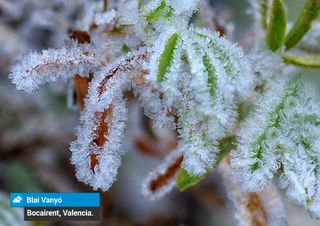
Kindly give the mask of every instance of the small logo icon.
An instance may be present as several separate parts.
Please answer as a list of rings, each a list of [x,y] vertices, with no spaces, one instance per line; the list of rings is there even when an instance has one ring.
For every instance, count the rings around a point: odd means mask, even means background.
[[[13,203],[17,204],[21,203],[22,200],[21,196],[15,196],[17,197],[13,198],[13,202],[12,200]]]

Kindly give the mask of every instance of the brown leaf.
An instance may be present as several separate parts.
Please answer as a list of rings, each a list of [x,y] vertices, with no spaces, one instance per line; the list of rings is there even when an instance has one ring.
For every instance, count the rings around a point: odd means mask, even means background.
[[[70,38],[78,41],[79,43],[84,44],[89,43],[91,42],[91,38],[89,34],[87,32],[83,31],[75,30],[76,31],[72,31],[69,35]]]
[[[149,186],[150,192],[151,190],[154,194],[156,192],[168,183],[176,174],[180,168],[183,160],[183,156],[181,155],[170,165],[169,165],[164,174],[157,175],[159,176],[150,182]]]
[[[104,145],[107,141],[107,139],[106,137],[109,133],[110,125],[107,123],[111,121],[113,111],[111,106],[110,108],[106,109],[102,114],[100,113],[96,113],[95,116],[98,120],[99,118],[99,124],[96,130],[95,129],[95,134],[96,138],[92,141],[99,147],[102,151]],[[90,166],[93,173],[94,173],[94,169],[97,164],[99,164],[97,157],[97,154],[90,154],[90,161],[91,159]]]
[[[248,199],[247,208],[251,214],[252,216],[252,226],[268,226],[269,224],[268,215],[266,210],[261,199],[257,193],[253,192],[252,192],[248,194]]]
[[[110,78],[111,78],[118,73],[124,72],[131,71],[137,68],[137,62],[145,61],[147,59],[148,55],[148,51],[146,50],[144,50],[137,54],[133,55],[134,54],[129,54],[127,57],[122,60],[116,65],[115,66],[105,73],[104,78],[100,84],[98,90],[99,90],[99,94],[101,94],[105,91],[105,87]]]
[[[88,92],[89,83],[91,82],[92,78],[92,76],[88,76],[90,77],[88,78],[81,77],[78,73],[74,78],[75,89],[77,98],[77,101],[79,104],[80,111],[83,111],[84,107],[84,99],[86,96]]]
[[[89,26],[90,31],[93,31],[97,29],[98,27],[99,26],[95,23],[90,24],[90,28]]]

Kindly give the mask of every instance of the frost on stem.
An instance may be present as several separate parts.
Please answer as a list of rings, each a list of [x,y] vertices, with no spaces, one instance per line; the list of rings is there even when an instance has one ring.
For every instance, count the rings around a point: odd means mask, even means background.
[[[198,9],[199,4],[199,0],[185,0],[182,5],[180,0],[152,0],[142,8],[142,14],[146,19],[148,23],[150,23],[155,21],[159,19],[168,18],[172,16],[176,16],[185,18],[186,19],[190,18],[194,12]]]
[[[174,118],[171,111],[172,111],[171,107],[161,98],[161,94],[157,88],[153,86],[150,82],[146,81],[147,70],[136,70],[132,79],[132,86],[134,94],[138,97],[140,105],[144,108],[144,114],[148,117],[154,122],[153,126],[160,129],[165,128],[173,130],[175,127]]]
[[[239,141],[238,149],[233,153],[232,166],[234,170],[233,172],[237,181],[245,188],[249,191],[257,191],[266,187],[276,171],[281,172],[279,181],[282,188],[286,189],[288,196],[296,202],[305,206],[312,212],[314,216],[320,217],[319,209],[315,208],[319,203],[319,141],[320,129],[319,105],[308,96],[307,91],[313,89],[299,77],[293,79],[289,77],[281,77],[270,82],[270,85],[268,90],[258,103],[257,109],[242,126],[238,133]]]
[[[161,198],[169,192],[171,191],[175,184],[175,179],[177,174],[180,169],[181,164],[183,157],[179,150],[172,151],[156,169],[150,172],[148,176],[145,180],[142,185],[142,194],[147,197],[148,197],[152,200],[156,200]]]
[[[99,27],[107,28],[109,30],[114,30],[129,26],[135,26],[136,28],[140,28],[144,26],[145,22],[141,18],[139,12],[139,2],[136,0],[119,0],[114,2],[110,1],[110,10],[104,11],[102,1],[95,2],[89,1],[84,8],[84,17],[76,26],[82,30],[91,31],[97,29],[99,25]]]
[[[91,45],[82,45],[75,42],[70,42],[70,46],[55,50],[54,49],[44,50],[40,53],[31,53],[25,56],[12,68],[10,77],[18,90],[23,90],[30,93],[36,91],[40,85],[60,79],[67,79],[71,78],[76,74],[87,75],[91,71],[96,69],[105,63],[105,59],[94,50],[96,48]]]
[[[254,226],[286,226],[287,224],[285,216],[285,209],[282,202],[280,195],[275,187],[271,183],[265,190],[258,192],[243,192],[241,188],[237,185],[232,176],[232,173],[230,165],[230,156],[225,157],[219,165],[219,170],[222,175],[224,185],[226,188],[227,195],[233,210],[235,216],[236,222],[238,226],[245,226],[249,225]]]

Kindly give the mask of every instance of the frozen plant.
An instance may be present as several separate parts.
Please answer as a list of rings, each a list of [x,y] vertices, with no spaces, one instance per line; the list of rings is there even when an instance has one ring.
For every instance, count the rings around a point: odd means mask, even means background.
[[[230,198],[237,210],[236,218],[239,225],[273,225],[286,225],[278,193],[270,182],[274,174],[279,175],[280,187],[286,190],[289,198],[309,209],[314,217],[320,217],[319,162],[320,123],[319,104],[316,97],[317,85],[309,83],[304,75],[297,76],[298,69],[287,66],[283,63],[319,69],[318,54],[302,53],[298,46],[294,55],[288,55],[288,50],[294,48],[307,33],[320,12],[320,1],[307,0],[302,12],[286,35],[287,26],[285,5],[282,0],[252,2],[251,11],[261,23],[260,32],[264,35],[257,35],[255,43],[265,46],[246,55],[240,46],[232,42],[218,32],[196,26],[192,19],[198,10],[200,2],[196,0],[181,1],[177,0],[153,0],[147,1],[135,0],[105,1],[88,1],[83,12],[82,20],[78,22],[64,48],[44,50],[40,53],[31,53],[25,56],[12,68],[10,76],[17,89],[32,92],[39,89],[39,85],[60,79],[73,80],[78,97],[81,114],[76,140],[71,143],[71,162],[75,165],[77,178],[97,189],[108,190],[114,181],[126,150],[124,143],[128,112],[128,105],[124,93],[131,90],[144,110],[145,115],[151,119],[155,128],[174,130],[178,135],[178,144],[174,151],[167,156],[162,164],[151,173],[142,186],[143,194],[153,199],[160,198],[175,185],[183,191],[207,176],[225,156],[225,166],[220,166]],[[252,209],[242,210],[245,202],[256,203],[258,199],[260,207],[257,213],[249,213]],[[236,198],[244,192],[243,201]],[[244,113],[243,108],[252,109],[249,113]]]

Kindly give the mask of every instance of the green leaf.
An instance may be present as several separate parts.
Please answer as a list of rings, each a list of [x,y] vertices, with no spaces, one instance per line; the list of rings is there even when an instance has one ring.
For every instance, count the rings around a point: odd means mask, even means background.
[[[186,170],[182,169],[179,170],[176,181],[176,185],[179,190],[183,191],[190,187],[191,187],[199,182],[206,177],[206,174],[199,176],[191,176]]]
[[[138,0],[138,6],[139,10],[140,10],[144,3],[144,0]]]
[[[314,69],[320,69],[320,54],[312,54],[308,55],[292,56],[285,55],[281,57],[286,64],[291,64],[296,66],[309,68]]]
[[[267,29],[268,23],[267,23],[268,7],[268,0],[262,0],[259,6],[259,10],[261,17],[261,25],[263,29]]]
[[[217,78],[215,74],[215,69],[213,65],[211,63],[209,56],[206,54],[204,54],[203,58],[203,62],[205,69],[208,74],[208,81],[209,91],[212,98],[214,99],[216,94],[217,86]]]
[[[274,110],[268,113],[268,124],[258,137],[253,143],[251,143],[252,150],[251,151],[252,153],[251,158],[254,159],[259,159],[259,161],[257,161],[251,165],[250,166],[252,172],[253,172],[261,168],[261,163],[263,163],[263,154],[264,150],[263,147],[263,143],[267,141],[267,135],[268,131],[270,128],[274,128],[278,129],[280,125],[281,116],[280,116],[285,107],[285,103],[288,98],[291,97],[295,97],[297,94],[298,90],[298,86],[296,83],[297,79],[301,77],[298,76],[291,80],[289,86],[285,92],[284,96],[280,102],[275,108]]]
[[[130,47],[128,45],[124,44],[123,44],[121,48],[121,50],[123,53],[127,53],[131,51]]]
[[[273,0],[272,4],[270,22],[267,28],[267,35],[266,39],[268,48],[274,52],[280,48],[283,44],[285,40],[286,26],[286,13],[284,5],[283,0]]]
[[[19,210],[15,208],[11,208],[9,205],[9,200],[4,193],[1,192],[0,195],[0,225],[6,226],[17,225],[25,225],[24,222],[23,216],[17,211]]]
[[[232,57],[228,51],[222,46],[218,44],[217,40],[213,39],[205,34],[200,33],[196,32],[195,34],[201,38],[205,40],[210,40],[207,47],[209,51],[218,52],[217,58],[223,63],[225,71],[226,71],[228,75],[229,75],[234,79],[239,75],[232,72],[234,71],[234,67],[232,63]]]
[[[313,20],[314,20],[318,17],[320,10],[320,0],[307,0],[302,11],[301,12],[298,18],[293,25],[291,29],[287,35],[285,42],[286,50],[288,50],[294,47],[304,36],[309,30],[311,28]]]
[[[6,173],[6,177],[11,186],[15,189],[18,190],[25,192],[39,192],[43,190],[42,187],[41,183],[39,182],[37,177],[27,168],[24,165],[9,161],[5,166]]]
[[[170,66],[172,62],[174,50],[179,36],[177,33],[173,33],[168,39],[164,48],[164,50],[161,54],[159,60],[157,78],[157,80],[159,83],[163,81],[164,77],[165,74],[167,73]]]
[[[166,5],[165,1],[162,1],[159,6],[155,8],[155,9],[151,11],[146,15],[145,14],[147,22],[150,24],[155,21],[161,18],[167,18],[172,16],[172,11],[174,10],[170,7]]]
[[[236,145],[237,141],[236,136],[232,135],[221,139],[220,141],[219,139],[219,145],[220,151],[217,156],[216,159],[216,164],[220,164],[218,163],[228,154],[238,146]]]
[[[189,174],[186,170],[182,169],[178,172],[178,173],[176,181],[176,185],[179,190],[183,191],[195,185],[208,176],[208,175],[211,171],[199,176],[193,176]],[[219,140],[219,147],[221,151],[220,152],[217,156],[216,159],[216,164],[218,164],[231,150],[235,149],[236,145],[236,137],[234,136],[229,136]]]

